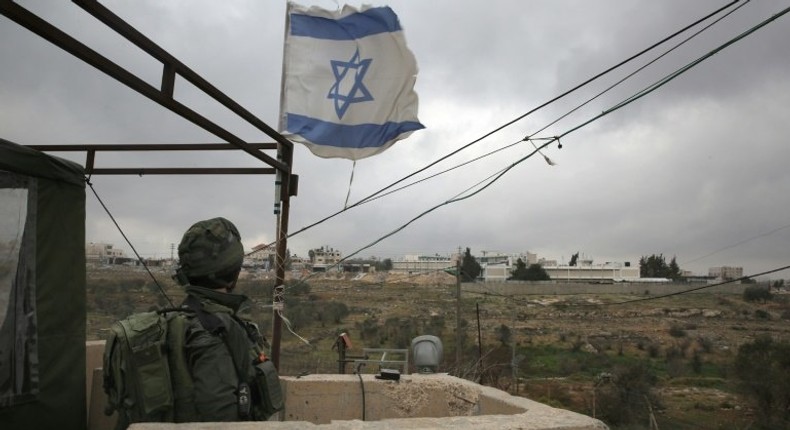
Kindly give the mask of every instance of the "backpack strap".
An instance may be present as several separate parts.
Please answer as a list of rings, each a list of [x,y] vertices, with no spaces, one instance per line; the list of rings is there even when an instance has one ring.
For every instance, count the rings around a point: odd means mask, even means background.
[[[168,316],[168,331],[167,340],[169,353],[168,358],[173,384],[173,397],[174,402],[173,415],[173,421],[177,423],[198,421],[199,415],[194,403],[194,382],[187,364],[185,352],[186,314],[191,314],[191,311],[182,308],[169,310]]]
[[[233,362],[236,372],[238,381],[237,392],[237,401],[239,416],[243,419],[251,419],[251,394],[248,382],[250,378],[248,370],[251,366],[251,360],[249,360],[249,341],[246,328],[242,325],[239,330],[232,330],[228,328],[228,323],[233,324],[233,317],[228,314],[217,314],[206,311],[198,298],[192,295],[188,295],[183,304],[194,312],[204,329],[212,334],[220,337],[228,350]],[[244,334],[244,339],[239,338],[240,331]],[[222,316],[227,316],[228,322]]]

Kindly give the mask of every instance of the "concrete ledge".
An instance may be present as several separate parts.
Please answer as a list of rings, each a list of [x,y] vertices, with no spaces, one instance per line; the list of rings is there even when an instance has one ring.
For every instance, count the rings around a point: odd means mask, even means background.
[[[281,377],[285,398],[285,409],[280,414],[278,422],[201,423],[176,424],[158,423],[142,423],[131,426],[133,430],[219,429],[303,429],[308,428],[342,430],[361,429],[416,429],[483,428],[537,430],[545,429],[560,430],[600,430],[608,428],[601,422],[581,414],[555,408],[520,397],[512,396],[502,391],[448,375],[402,375],[400,382],[375,379],[373,375],[362,375],[365,401],[365,421],[362,421],[362,386],[357,375],[309,375],[301,378]]]

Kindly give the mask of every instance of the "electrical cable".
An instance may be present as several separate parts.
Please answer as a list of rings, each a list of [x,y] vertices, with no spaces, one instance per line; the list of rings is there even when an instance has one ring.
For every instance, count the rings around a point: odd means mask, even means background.
[[[735,279],[729,280],[714,284],[711,284],[682,291],[668,294],[618,302],[594,304],[577,304],[574,306],[606,306],[627,304],[631,303],[654,300],[680,295],[724,285],[751,279],[762,276],[790,269],[790,265],[786,265],[781,267],[754,274],[745,276]]]
[[[706,258],[728,249],[736,247],[755,239],[771,235],[786,228],[790,227],[790,224],[788,224],[772,230],[768,232],[757,235],[726,246],[704,255],[681,263],[683,265],[689,264]]]
[[[401,231],[417,220],[443,206],[471,198],[484,190],[497,181],[514,167],[525,161],[544,148],[570,134],[609,114],[614,112],[651,93],[722,50],[739,41],[782,16],[790,11],[789,7],[733,38],[706,54],[691,62],[649,86],[599,114],[557,136],[550,138],[540,145],[535,145],[535,149],[513,163],[446,201],[426,210],[399,227],[348,255],[331,267],[334,267],[365,250],[370,248]],[[479,186],[485,181],[489,181],[477,190],[468,195],[462,196],[466,192]],[[536,138],[527,137],[524,139],[530,141],[539,140],[544,140],[544,138]]]
[[[612,107],[609,111],[605,111],[602,115],[619,109],[629,104],[654,91],[699,64],[721,51],[739,41],[786,14],[790,11],[790,7],[788,7],[726,42],[708,53],[689,63],[682,68],[649,86],[619,104]]]
[[[383,197],[390,195],[394,193],[434,178],[443,174],[472,163],[517,145],[523,141],[521,140],[489,152],[480,156],[476,157],[465,162],[424,178],[415,181],[371,198],[359,204],[368,203]]]
[[[90,177],[86,177],[85,181],[93,193],[96,198],[120,233],[132,250],[139,261],[158,288],[161,293],[168,302],[171,307],[175,307],[172,301],[146,264],[132,243],[128,238],[108,208],[99,196],[90,180]]]
[[[735,0],[727,4],[677,31],[635,54],[553,98],[543,103],[514,119],[502,125],[461,147],[396,181],[360,200],[340,210],[289,234],[288,238],[292,237],[331,219],[344,212],[360,205],[389,189],[408,179],[449,158],[494,134],[512,125],[539,110],[561,99],[594,81],[628,63],[681,34],[714,16],[738,2],[740,0]]]
[[[540,133],[588,104],[624,82],[688,42],[746,5],[752,0],[746,0],[745,2],[712,22],[675,45],[666,51],[616,82],[587,100],[536,131],[526,136],[528,137]],[[436,177],[461,167],[472,163],[514,146],[522,141],[519,141],[489,152],[460,164],[437,173],[389,191],[385,193],[373,196],[369,196],[366,200],[358,202],[360,204],[368,203]],[[541,153],[550,165],[556,165],[550,159]]]
[[[365,362],[360,362],[357,366],[356,372],[359,378],[361,388],[362,400],[362,421],[366,421],[366,405],[365,392],[364,383],[360,371],[363,366],[365,366]]]
[[[702,290],[752,279],[790,269],[790,265],[784,266],[730,280],[689,289],[667,294],[609,303],[570,303],[565,305],[569,307],[596,307],[620,305],[655,300],[682,295]],[[493,296],[520,303],[534,303],[536,302],[515,298],[515,295],[509,295],[489,291],[485,292],[469,291],[468,290],[463,293]],[[574,293],[566,295],[579,295]],[[533,294],[536,295],[547,295],[545,294]]]
[[[595,95],[578,106],[570,110],[538,130],[528,135],[527,137],[540,133],[588,104],[596,99],[624,82],[677,49],[702,33],[748,4],[751,0],[746,1],[734,9],[728,12],[675,45],[652,60],[643,65],[616,82]]]
[[[534,145],[536,149],[515,162],[448,200],[421,213],[403,225],[350,254],[331,267],[335,267],[344,261],[361,252],[374,246],[389,237],[401,231],[417,220],[443,206],[473,197],[487,188],[497,181],[512,168],[526,160],[555,141],[559,142],[560,138],[580,129],[589,124],[647,95],[724,49],[749,35],[788,12],[790,7],[757,25],[687,65],[653,84],[609,109],[560,135],[549,139],[539,146]],[[440,159],[432,164],[396,182],[374,194],[375,195],[420,172],[437,163]],[[329,219],[325,219],[289,235],[290,237]],[[463,194],[487,181],[489,181],[477,190],[463,197]],[[356,207],[371,196],[348,207]],[[444,159],[464,149],[464,147],[443,158]],[[539,140],[526,136],[525,141]]]

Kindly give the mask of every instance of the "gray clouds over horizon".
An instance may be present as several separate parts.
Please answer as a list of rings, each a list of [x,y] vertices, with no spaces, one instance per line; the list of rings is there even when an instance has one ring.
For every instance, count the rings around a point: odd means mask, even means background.
[[[655,252],[677,257],[682,268],[705,274],[711,266],[737,265],[749,274],[790,264],[790,43],[790,16],[783,16],[640,100],[566,136],[543,152],[559,165],[549,166],[538,156],[526,160],[475,197],[439,208],[363,254],[390,258],[411,253],[448,254],[468,245],[473,251],[536,252],[542,257],[567,261],[577,250],[597,261],[632,261]],[[420,98],[420,120],[427,126],[382,154],[357,163],[351,201],[358,200],[500,126],[714,10],[726,1],[561,1],[423,2],[387,1],[398,14],[420,69],[416,88]],[[219,140],[8,20],[0,16],[0,137],[23,144],[215,142]],[[268,124],[277,126],[285,2],[182,1],[101,2]],[[273,178],[269,177],[93,177],[96,189],[142,254],[165,256],[189,223],[220,214],[237,223],[248,247],[274,239]],[[349,254],[523,157],[533,148],[526,141],[500,153],[347,212],[288,241],[290,250],[304,256],[310,248],[328,245]],[[544,137],[562,134],[790,5],[787,1],[752,1],[662,60],[538,135]],[[293,171],[300,176],[299,195],[292,200],[290,231],[294,231],[342,208],[348,188],[351,161],[318,159],[297,144]],[[71,3],[18,2],[158,87],[162,67]],[[543,127],[667,49],[668,44],[586,88],[522,120],[414,179],[419,179],[517,141]],[[254,160],[239,154],[177,156],[173,154],[103,155],[96,162],[114,166],[256,166]],[[271,140],[177,79],[176,98],[251,142]],[[126,245],[92,195],[88,195],[87,240]],[[334,9],[335,2],[319,1],[318,5]],[[83,163],[81,156],[57,153]]]

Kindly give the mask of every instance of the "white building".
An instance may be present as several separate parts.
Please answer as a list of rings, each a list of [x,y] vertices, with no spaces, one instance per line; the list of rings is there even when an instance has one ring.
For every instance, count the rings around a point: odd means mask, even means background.
[[[112,244],[102,243],[91,243],[93,242],[86,244],[85,252],[86,258],[86,262],[91,263],[101,263],[103,264],[112,263],[115,258],[126,258],[123,250],[114,248]]]
[[[734,280],[743,277],[743,267],[719,266],[721,267],[713,267],[709,268],[709,276],[713,277],[720,281],[730,280]]]
[[[602,264],[593,264],[580,264],[575,266],[563,265],[556,265],[552,267],[544,267],[551,279],[557,281],[602,281],[625,282],[637,282],[640,278],[640,272],[639,267],[631,267],[629,263],[613,263],[609,262]]]
[[[540,264],[553,281],[570,281],[637,282],[640,278],[640,272],[638,267],[631,267],[630,263],[614,263],[610,262],[594,265],[592,260],[587,259],[579,261],[577,265],[573,266],[557,264],[556,260],[538,259],[536,254],[527,253],[526,261],[522,255],[513,256],[505,263],[484,264],[482,276],[487,282],[499,282],[506,281],[511,275],[516,265],[517,259],[521,258],[527,266],[534,264]]]
[[[309,253],[310,262],[314,272],[319,272],[326,271],[333,266],[336,266],[342,259],[342,254],[339,250],[335,250],[327,246],[322,246],[321,248],[310,250]],[[337,270],[341,270],[343,269],[338,267]]]
[[[245,255],[243,264],[245,267],[262,268],[265,270],[271,270],[275,260],[276,248],[275,244],[260,244],[253,247],[251,252],[249,254]]]
[[[449,257],[436,254],[435,256],[417,255],[407,255],[401,259],[391,261],[393,264],[392,272],[413,273],[435,271],[439,271],[447,269],[454,269],[456,265],[457,253]]]

